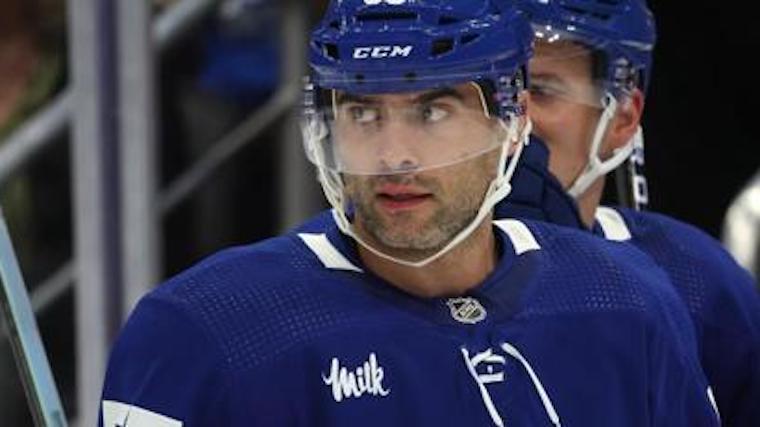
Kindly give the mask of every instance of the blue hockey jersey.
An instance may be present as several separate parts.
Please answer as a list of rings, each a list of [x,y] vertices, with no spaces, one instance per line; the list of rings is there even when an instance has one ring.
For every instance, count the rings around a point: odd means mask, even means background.
[[[512,220],[497,221],[494,228],[501,250],[499,265],[484,282],[464,295],[450,298],[419,298],[399,290],[363,268],[352,241],[340,232],[326,213],[292,233],[246,247],[227,250],[178,275],[146,296],[133,312],[113,348],[104,384],[101,423],[106,426],[437,426],[717,426],[717,419],[707,397],[707,386],[697,362],[688,319],[662,273],[639,251],[565,227]]]
[[[652,257],[657,264],[665,270],[680,297],[687,307],[694,324],[702,366],[714,391],[724,426],[754,426],[760,424],[760,300],[752,277],[734,261],[718,242],[700,230],[666,216],[618,208],[600,208],[596,215],[597,221],[594,232],[612,240],[629,242]],[[577,208],[574,203],[547,169],[548,153],[542,141],[534,138],[526,149],[513,180],[513,195],[494,209],[497,218],[513,217],[538,219],[575,228],[584,228],[577,216]]]
[[[724,425],[731,426],[754,426],[760,424],[760,299],[753,279],[715,239],[698,229],[663,215],[620,208],[600,207],[596,214],[598,232],[613,240],[628,241],[652,256],[659,266],[666,271],[693,319],[702,364],[715,395]]]

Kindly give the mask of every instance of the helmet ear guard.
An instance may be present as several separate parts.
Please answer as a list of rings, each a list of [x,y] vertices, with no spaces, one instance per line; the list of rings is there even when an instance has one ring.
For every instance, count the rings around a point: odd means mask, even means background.
[[[646,210],[648,206],[649,202],[648,182],[645,174],[645,165],[643,132],[640,126],[632,139],[633,151],[627,160],[624,166],[618,167],[615,171],[615,190],[617,198],[616,202],[621,205],[640,211]]]

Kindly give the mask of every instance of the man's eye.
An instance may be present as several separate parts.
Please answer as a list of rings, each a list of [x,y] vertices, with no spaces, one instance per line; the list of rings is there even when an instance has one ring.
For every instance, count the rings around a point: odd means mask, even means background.
[[[566,87],[550,84],[546,84],[533,82],[529,87],[529,92],[532,98],[543,101],[551,101],[570,98]]]
[[[361,106],[353,106],[348,109],[349,116],[354,122],[362,124],[376,122],[379,118],[379,113],[376,108]]]
[[[421,115],[424,122],[429,122],[434,123],[442,120],[447,117],[448,113],[446,109],[433,105],[424,105],[421,110]]]
[[[538,84],[531,84],[529,88],[529,93],[530,91],[531,96],[540,97],[545,97],[552,96],[556,95],[556,91],[546,86]]]

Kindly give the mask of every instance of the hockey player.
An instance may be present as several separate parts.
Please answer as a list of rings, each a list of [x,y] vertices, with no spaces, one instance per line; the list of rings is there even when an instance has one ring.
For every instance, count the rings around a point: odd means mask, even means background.
[[[760,302],[752,277],[735,263],[718,242],[696,228],[662,215],[623,208],[599,207],[606,175],[630,156],[642,156],[633,150],[634,142],[642,134],[639,124],[651,67],[651,56],[655,41],[655,29],[652,16],[643,0],[624,0],[613,2],[598,0],[578,1],[524,0],[524,8],[531,17],[537,39],[535,55],[530,64],[530,111],[534,134],[546,142],[550,153],[548,167],[560,183],[544,172],[546,165],[546,150],[537,139],[528,149],[514,181],[515,190],[508,200],[497,207],[497,217],[538,218],[558,224],[590,229],[612,240],[627,241],[649,254],[668,274],[691,314],[699,344],[701,362],[713,389],[724,425],[754,426],[760,418]],[[571,199],[562,197],[563,188],[576,200],[577,210]],[[645,187],[639,187],[641,200],[645,200]]]
[[[102,424],[106,426],[541,426],[709,426],[718,424],[698,362],[687,318],[663,273],[638,251],[569,228],[512,220],[492,222],[492,206],[510,192],[510,180],[530,129],[524,113],[524,71],[531,53],[532,32],[526,19],[508,3],[489,0],[335,0],[310,40],[312,83],[307,89],[303,142],[333,209],[287,235],[217,254],[173,278],[143,299],[130,317],[112,351],[103,391]]]

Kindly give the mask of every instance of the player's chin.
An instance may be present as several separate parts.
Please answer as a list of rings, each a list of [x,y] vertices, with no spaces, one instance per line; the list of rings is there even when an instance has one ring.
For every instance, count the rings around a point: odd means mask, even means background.
[[[421,229],[417,227],[411,228],[407,229],[398,228],[392,229],[384,229],[379,237],[379,241],[388,249],[400,251],[406,254],[415,253],[422,259],[441,247],[448,241],[442,238],[441,233],[427,229]]]

